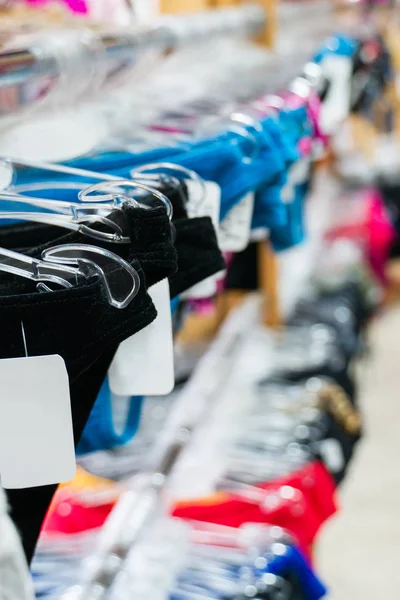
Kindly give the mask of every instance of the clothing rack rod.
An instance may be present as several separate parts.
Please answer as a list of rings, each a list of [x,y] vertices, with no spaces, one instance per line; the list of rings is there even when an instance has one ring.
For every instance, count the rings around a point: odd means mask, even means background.
[[[232,370],[243,342],[251,327],[257,322],[260,302],[258,296],[251,296],[245,302],[229,315],[217,337],[206,354],[200,361],[193,376],[182,393],[167,422],[165,430],[150,457],[151,466],[145,482],[138,484],[138,488],[127,491],[120,498],[105,525],[98,544],[98,549],[88,562],[90,569],[82,583],[71,588],[62,595],[60,600],[105,600],[119,573],[124,569],[127,556],[137,540],[145,533],[146,528],[157,515],[163,504],[163,493],[182,454],[187,448],[194,433],[221,396],[221,391]]]
[[[110,32],[100,32],[97,36],[97,51],[92,52],[93,60],[104,59],[105,63],[127,59],[132,59],[132,55],[151,49],[161,49],[172,50],[179,47],[227,35],[233,36],[252,37],[265,25],[266,17],[264,9],[259,4],[246,4],[238,8],[209,10],[199,15],[169,15],[160,17],[155,26],[148,28],[127,29]],[[0,51],[0,87],[27,83],[38,77],[54,77],[60,75],[61,70],[57,58],[46,45],[41,47],[40,38],[37,37],[30,47]]]

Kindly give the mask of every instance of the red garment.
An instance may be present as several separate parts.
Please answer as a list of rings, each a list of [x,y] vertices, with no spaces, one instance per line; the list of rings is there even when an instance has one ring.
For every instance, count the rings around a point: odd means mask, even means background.
[[[99,528],[103,526],[106,519],[115,505],[115,501],[98,505],[86,504],[81,500],[68,494],[63,495],[59,492],[59,500],[56,506],[48,514],[42,526],[42,533],[47,534],[59,533],[62,534],[70,534],[79,533]]]
[[[191,520],[202,521],[234,527],[239,527],[247,522],[264,523],[280,526],[285,529],[295,537],[303,551],[310,557],[312,544],[322,524],[337,511],[335,500],[335,485],[331,476],[321,462],[313,462],[291,475],[280,479],[257,486],[266,492],[261,501],[250,500],[239,495],[230,493],[217,494],[213,497],[186,503],[182,502],[177,504],[173,512],[173,516]]]

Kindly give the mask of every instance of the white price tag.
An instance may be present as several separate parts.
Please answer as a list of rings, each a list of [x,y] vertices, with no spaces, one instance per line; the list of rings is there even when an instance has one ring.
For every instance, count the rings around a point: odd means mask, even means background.
[[[189,212],[191,217],[210,216],[217,234],[219,229],[219,221],[221,198],[221,188],[217,183],[210,181],[204,181],[203,185],[194,180],[186,180],[189,197]],[[218,273],[197,284],[183,294],[181,298],[188,299],[198,299],[209,298],[215,295],[217,291],[218,280],[222,278],[223,273]]]
[[[14,170],[10,162],[0,159],[0,190],[6,190],[12,185],[13,181]]]
[[[173,390],[175,382],[174,377],[173,337],[169,285],[168,278],[150,287],[149,293],[159,314],[154,322],[120,344],[109,371],[109,383],[112,392],[119,396],[164,395],[168,394]]]
[[[352,61],[350,57],[331,54],[324,57],[321,66],[324,75],[330,80],[330,85],[327,96],[324,101],[321,108],[320,123],[321,128],[324,133],[329,134],[335,133],[349,114],[351,98]]]
[[[181,298],[186,299],[199,299],[210,298],[216,294],[218,290],[218,282],[224,278],[226,272],[225,270],[211,276],[200,282],[182,294],[181,293]]]
[[[253,229],[250,234],[250,241],[253,242],[257,242],[264,241],[269,239],[269,229],[262,227],[258,227],[260,228]]]
[[[6,359],[0,360],[0,379],[1,383],[0,406],[0,473],[2,486],[7,489],[18,489],[53,484],[68,481],[74,477],[76,468],[68,374],[63,357],[56,355]]]
[[[218,235],[218,239],[219,245],[222,251],[231,252],[239,252],[245,249],[249,243],[251,230],[251,225],[253,213],[255,197],[254,193],[250,192],[244,196],[242,200],[232,208],[220,224]]]
[[[287,182],[283,187],[281,193],[282,200],[286,203],[291,203],[294,199],[296,186],[306,182],[309,179],[310,171],[311,156],[307,155],[298,159],[290,168],[288,172]]]
[[[209,216],[213,223],[215,230],[218,231],[221,200],[221,188],[217,183],[210,181],[204,181],[203,184],[195,180],[186,179],[185,182],[186,183],[189,197],[189,216],[194,217]]]
[[[330,472],[335,474],[341,471],[345,465],[345,461],[342,448],[340,444],[337,440],[333,438],[329,438],[319,442],[319,451],[323,460],[327,467]]]
[[[102,116],[100,112],[83,107],[68,111],[65,107],[61,110],[49,111],[18,123],[3,132],[0,138],[0,155],[27,160],[61,162],[90,153],[105,137],[108,132],[106,120]]]

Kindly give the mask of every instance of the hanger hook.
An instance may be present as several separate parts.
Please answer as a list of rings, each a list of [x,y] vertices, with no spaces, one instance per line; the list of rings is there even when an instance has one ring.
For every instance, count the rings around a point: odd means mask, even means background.
[[[203,178],[195,171],[178,164],[166,162],[161,162],[159,163],[150,163],[134,168],[130,173],[134,180],[138,175],[140,176],[147,171],[154,171],[161,170],[174,171],[186,175],[186,179],[194,181],[201,187],[201,196],[193,202],[189,200],[188,204],[196,213],[196,208],[204,202],[207,192],[206,184]],[[164,173],[160,173],[161,176]]]
[[[126,188],[126,187],[145,191],[147,192],[159,200],[166,206],[167,214],[170,220],[172,219],[173,209],[171,202],[166,195],[150,186],[143,183],[125,179],[119,179],[121,180],[109,181],[103,181],[86,187],[79,192],[78,193],[78,197],[81,202],[92,202],[92,198],[89,197],[99,191],[104,191],[104,193],[96,196],[96,200],[102,202],[110,201],[119,198],[134,205],[136,207],[140,207],[140,203],[130,196],[121,194],[118,189]]]
[[[47,262],[67,265],[78,266],[80,270],[89,276],[98,275],[101,279],[110,305],[120,309],[127,307],[137,294],[140,288],[140,278],[138,272],[126,261],[111,251],[95,246],[91,246],[84,244],[66,244],[48,248],[42,252],[42,259]],[[118,277],[109,277],[116,273],[116,267],[119,267]]]

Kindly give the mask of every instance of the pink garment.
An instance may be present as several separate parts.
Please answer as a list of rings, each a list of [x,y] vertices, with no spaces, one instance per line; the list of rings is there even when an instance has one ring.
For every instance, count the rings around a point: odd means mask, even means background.
[[[390,220],[387,213],[386,208],[380,195],[377,190],[371,190],[368,204],[367,223],[369,234],[369,239],[368,256],[370,265],[380,282],[385,283],[385,272],[384,268],[389,256],[389,252],[396,235],[393,225]]]
[[[311,153],[313,149],[313,140],[310,136],[305,136],[299,141],[298,145],[298,149],[300,152],[302,156],[309,156]]]
[[[191,299],[189,302],[191,308],[194,313],[205,316],[212,315],[215,311],[215,307],[211,299],[207,298],[202,299]]]
[[[364,256],[376,277],[379,282],[385,283],[385,265],[389,257],[389,252],[396,234],[393,225],[390,220],[382,199],[378,191],[374,189],[369,189],[362,193],[365,207],[362,218],[355,220],[351,220],[334,227],[326,236],[328,240],[334,240],[340,238],[346,238],[357,241],[364,249]]]
[[[88,14],[88,9],[85,0],[59,0],[66,5],[71,12],[79,14]],[[42,6],[49,3],[49,0],[25,0],[27,4],[37,6]]]
[[[313,91],[308,98],[307,107],[308,115],[311,122],[313,126],[314,132],[314,138],[322,142],[324,146],[328,145],[329,137],[322,132],[319,124],[320,120],[321,101],[318,95]]]

